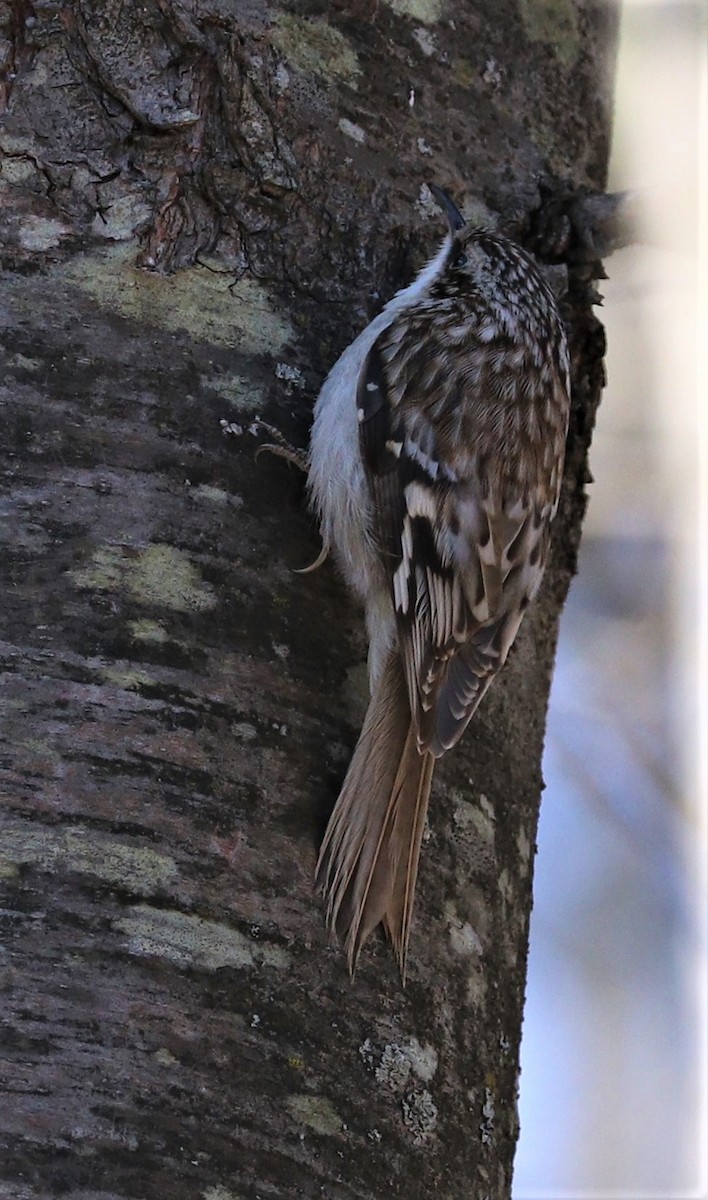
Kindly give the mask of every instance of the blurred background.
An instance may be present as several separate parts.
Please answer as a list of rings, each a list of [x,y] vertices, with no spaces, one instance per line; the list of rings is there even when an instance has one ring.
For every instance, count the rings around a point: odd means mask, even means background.
[[[564,617],[550,711],[544,770],[547,786],[541,812],[521,1082],[521,1137],[516,1164],[514,1200],[707,1197],[706,812],[706,440],[708,311],[706,14],[703,2],[628,0],[623,4],[610,189],[645,189],[637,243],[607,261],[602,317],[608,332],[608,380],[591,455],[593,477],[579,570]]]

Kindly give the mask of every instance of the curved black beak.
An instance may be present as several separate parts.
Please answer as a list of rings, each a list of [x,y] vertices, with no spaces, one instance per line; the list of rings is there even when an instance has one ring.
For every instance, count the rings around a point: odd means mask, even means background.
[[[462,228],[466,222],[446,191],[441,188],[435,183],[429,183],[428,186],[431,193],[444,212],[448,220],[451,234]]]

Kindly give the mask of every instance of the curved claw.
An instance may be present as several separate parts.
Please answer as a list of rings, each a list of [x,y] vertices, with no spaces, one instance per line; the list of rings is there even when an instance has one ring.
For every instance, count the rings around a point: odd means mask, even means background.
[[[277,429],[258,419],[259,426],[278,439],[276,443],[265,443],[258,447],[255,453],[256,461],[262,452],[266,451],[291,463],[307,474],[309,470],[307,454],[299,451],[288,444]],[[330,550],[324,544],[319,554],[314,562],[304,568],[294,569],[294,573],[305,574],[312,572],[320,567],[327,559]]]
[[[303,574],[311,573],[320,567],[326,560],[329,554],[329,550],[327,546],[323,544],[320,553],[314,562],[304,568],[294,569],[294,573]]]
[[[262,452],[267,451],[274,455],[282,458],[296,466],[306,474],[308,471],[308,465],[306,457],[304,453],[300,452],[289,446],[272,443],[268,443],[260,445],[255,453],[256,461]]]

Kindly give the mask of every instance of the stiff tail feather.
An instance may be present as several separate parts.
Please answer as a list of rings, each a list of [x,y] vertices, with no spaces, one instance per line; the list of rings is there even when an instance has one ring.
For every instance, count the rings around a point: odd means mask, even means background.
[[[419,753],[412,723],[406,687],[398,653],[391,653],[369,705],[362,731],[324,838],[318,862],[316,881],[325,898],[327,924],[342,940],[350,969],[353,974],[363,942],[380,922],[390,936],[404,980],[407,950],[420,849],[435,760],[429,752]]]

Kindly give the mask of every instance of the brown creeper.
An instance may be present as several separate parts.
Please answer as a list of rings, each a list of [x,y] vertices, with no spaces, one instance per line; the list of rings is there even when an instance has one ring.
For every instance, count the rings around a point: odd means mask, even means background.
[[[456,743],[509,651],[525,611],[538,589],[547,557],[550,525],[558,506],[569,410],[569,365],[565,333],[552,292],[529,254],[498,233],[470,228],[444,192],[434,188],[451,226],[441,249],[410,286],[398,293],[341,356],[323,385],[315,407],[308,484],[320,521],[325,550],[332,551],[348,584],[364,603],[369,641],[370,703],[355,751],[324,838],[317,869],[330,927],[341,935],[352,971],[365,938],[382,921],[404,972],[421,841],[435,760]]]

